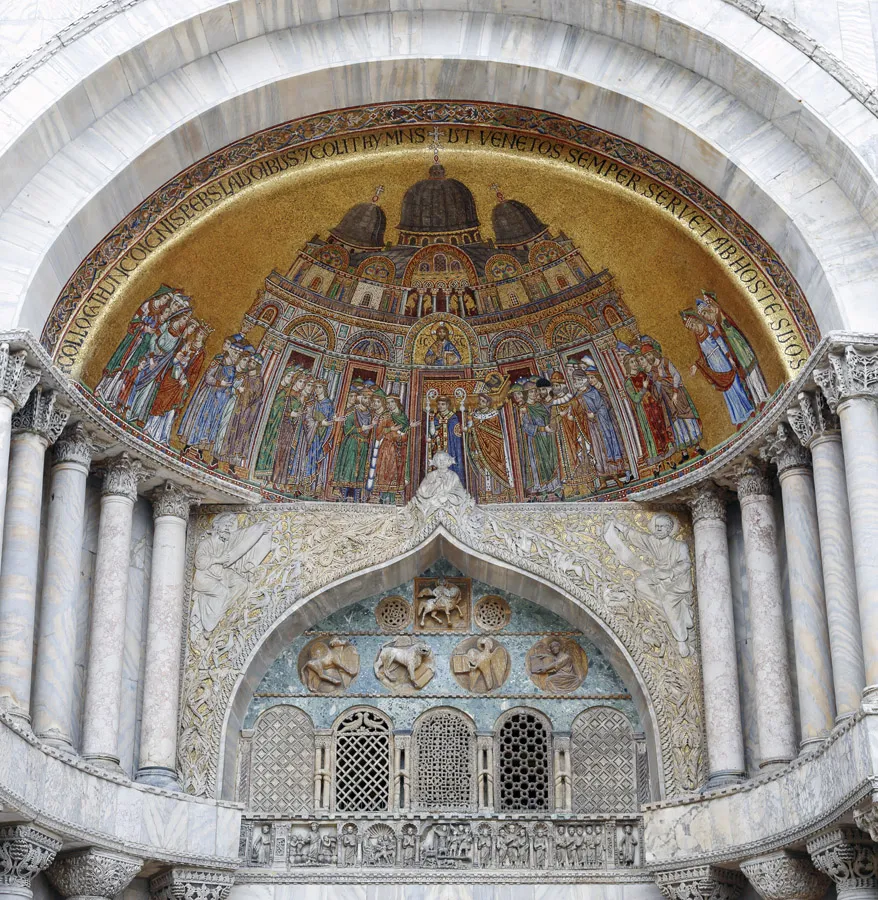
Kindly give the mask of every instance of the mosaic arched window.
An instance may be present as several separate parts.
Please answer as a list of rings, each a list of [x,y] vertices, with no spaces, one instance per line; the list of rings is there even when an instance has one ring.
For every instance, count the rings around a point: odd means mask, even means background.
[[[495,360],[507,359],[534,354],[536,350],[529,341],[518,335],[513,334],[503,338],[496,343],[494,350],[494,356]]]
[[[413,733],[414,759],[414,802],[418,809],[433,811],[468,810],[473,807],[475,796],[475,763],[476,739],[472,720],[462,712],[448,708],[440,708],[426,712],[416,722]]]
[[[318,347],[331,349],[331,343],[332,343],[328,326],[323,325],[314,320],[309,318],[298,322],[294,322],[288,332],[289,336],[293,338]]]
[[[337,812],[363,812],[388,810],[390,806],[391,774],[391,725],[388,719],[377,710],[363,707],[355,709],[345,714],[335,726],[335,770],[334,775],[335,801],[334,805]]]
[[[497,722],[494,743],[495,789],[497,811],[503,812],[551,811],[553,802],[552,763],[552,746],[551,727],[548,719],[538,711],[526,708],[517,708],[504,713]]]
[[[571,734],[572,783],[574,812],[590,813],[635,811],[638,806],[637,800],[635,746],[630,722],[622,712],[608,707],[594,707],[579,714],[574,721]]]
[[[309,716],[297,707],[286,705],[276,705],[263,712],[256,721],[252,740],[249,803],[250,810],[295,815],[307,814],[312,811],[313,798],[315,746],[313,725]]]

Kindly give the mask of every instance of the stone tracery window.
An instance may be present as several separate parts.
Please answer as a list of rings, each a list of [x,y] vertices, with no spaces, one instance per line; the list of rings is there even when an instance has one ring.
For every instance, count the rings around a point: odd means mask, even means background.
[[[312,812],[313,796],[313,776],[315,753],[314,729],[310,718],[305,712],[291,705],[277,705],[263,712],[256,721],[252,743],[249,805],[252,810],[294,814],[303,814]]]
[[[391,726],[388,720],[376,710],[369,708],[358,708],[347,713],[335,727],[335,810],[340,812],[388,811],[390,804],[391,766]]]
[[[579,714],[574,721],[571,736],[571,746],[574,812],[629,812],[638,809],[636,779],[635,747],[631,725],[623,712],[607,707],[595,707]]]
[[[436,811],[472,809],[475,797],[475,783],[474,762],[476,739],[472,722],[465,714],[449,708],[439,708],[427,712],[418,719],[413,732],[415,755],[415,804],[419,809]]]
[[[552,806],[552,750],[551,727],[545,716],[533,709],[519,708],[504,713],[498,720],[495,732],[495,786],[497,810],[501,812],[520,812],[550,810]]]

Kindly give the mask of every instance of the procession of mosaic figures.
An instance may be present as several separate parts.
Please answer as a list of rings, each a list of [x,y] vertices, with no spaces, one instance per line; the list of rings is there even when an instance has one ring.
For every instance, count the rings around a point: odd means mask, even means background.
[[[542,221],[539,211],[497,190],[491,220],[494,238],[486,239],[472,191],[439,161],[440,131],[434,127],[434,159],[425,178],[410,186],[403,198],[396,239],[390,241],[380,185],[371,200],[355,203],[334,227],[306,242],[285,272],[272,272],[235,332],[226,336],[220,352],[208,359],[204,348],[215,327],[196,315],[185,285],[163,284],[141,302],[116,348],[108,348],[92,396],[114,417],[185,460],[262,489],[264,496],[399,504],[407,501],[436,450],[452,454],[455,472],[479,502],[542,501],[622,497],[633,486],[698,461],[707,452],[701,415],[685,383],[700,378],[722,397],[730,435],[756,419],[778,386],[765,377],[753,344],[714,291],[706,289],[678,314],[681,339],[688,333],[696,360],[683,373],[658,340],[642,331],[608,269],[596,271],[565,232]]]

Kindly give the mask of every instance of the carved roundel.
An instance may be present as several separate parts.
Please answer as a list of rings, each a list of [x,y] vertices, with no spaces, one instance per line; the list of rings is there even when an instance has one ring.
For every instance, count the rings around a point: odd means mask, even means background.
[[[304,686],[313,694],[326,695],[342,693],[358,675],[360,664],[359,655],[355,647],[348,641],[342,638],[323,635],[310,641],[300,652],[298,659],[298,669],[300,678]]]
[[[474,693],[487,693],[500,687],[508,678],[511,666],[510,656],[506,649],[494,638],[484,635],[468,637],[457,645],[451,657],[451,667],[454,678],[463,688]]]
[[[374,664],[374,672],[379,681],[396,694],[412,694],[424,688],[434,676],[435,668],[432,650],[422,639],[405,634],[383,645],[379,651]]]
[[[531,680],[542,690],[554,694],[569,693],[579,688],[588,673],[588,658],[581,646],[573,639],[559,636],[549,635],[536,642],[529,650],[526,657],[526,669]]]
[[[411,624],[413,617],[411,605],[401,596],[396,595],[383,598],[375,608],[375,615],[378,626],[382,631],[390,633],[402,631]]]
[[[511,612],[508,602],[502,597],[498,595],[484,595],[476,604],[474,610],[474,619],[476,624],[481,630],[491,632],[500,631],[509,624],[511,617]]]

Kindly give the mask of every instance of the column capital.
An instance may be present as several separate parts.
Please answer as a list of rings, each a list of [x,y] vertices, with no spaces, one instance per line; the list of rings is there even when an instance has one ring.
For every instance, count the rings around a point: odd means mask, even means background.
[[[685,497],[685,501],[689,507],[693,523],[705,520],[715,520],[726,521],[726,508],[725,491],[712,481],[705,481],[692,489]]]
[[[42,830],[28,824],[15,824],[13,825],[0,825],[0,886],[5,887],[7,893],[19,893],[26,897],[32,896],[31,887],[31,880],[50,865],[61,847],[60,841]]]
[[[234,872],[182,867],[176,867],[150,879],[150,895],[153,900],[225,900],[234,882]]]
[[[820,900],[824,897],[829,885],[829,878],[824,874],[816,870],[807,856],[802,854],[795,854],[783,850],[752,859],[741,864],[741,870],[759,894],[765,900]]]
[[[824,830],[807,843],[807,849],[816,868],[830,877],[837,887],[839,894],[853,890],[869,889],[874,891],[878,885],[876,877],[876,856],[878,849],[862,831],[852,826],[841,826]]]
[[[798,404],[791,406],[787,413],[788,421],[793,431],[804,446],[809,447],[814,440],[827,435],[840,433],[840,425],[837,415],[830,409],[825,396],[820,390],[815,392],[799,392],[798,397]]]
[[[50,446],[60,437],[69,416],[69,412],[57,406],[57,395],[52,391],[45,391],[41,386],[37,386],[31,392],[25,403],[12,417],[11,427],[13,433],[31,432],[45,439]]]
[[[827,364],[813,371],[813,377],[826,399],[831,410],[835,412],[839,404],[848,399],[859,396],[878,397],[878,353],[865,354],[859,351],[852,345],[846,345],[843,352],[830,352],[827,357]]]
[[[193,498],[179,486],[170,481],[166,481],[149,494],[153,504],[153,515],[154,519],[167,516],[188,520],[190,507],[193,502]]]
[[[126,888],[143,866],[143,860],[122,854],[90,848],[68,854],[56,860],[46,871],[47,878],[66,900],[110,900]]]
[[[128,498],[133,502],[137,499],[137,484],[145,475],[146,471],[141,463],[124,452],[118,456],[111,459],[102,464],[100,468],[103,474],[102,496],[120,496]]]
[[[771,480],[768,476],[766,467],[764,463],[751,457],[747,457],[732,470],[738,496],[740,502],[759,497],[770,497],[772,493]]]
[[[772,461],[776,465],[779,476],[783,476],[786,472],[796,468],[811,468],[811,460],[809,451],[803,446],[789,425],[780,422],[774,435],[766,441],[762,451],[763,457]]]
[[[740,894],[745,883],[744,875],[738,872],[707,865],[666,872],[654,872],[655,882],[667,900],[735,900]]]
[[[55,443],[52,452],[53,464],[72,463],[77,463],[89,469],[92,456],[95,448],[85,427],[82,422],[76,422],[67,426]]]
[[[8,343],[4,342],[0,344],[0,397],[11,402],[15,410],[20,409],[26,402],[31,391],[39,381],[41,376],[40,371],[26,365],[27,355],[25,351],[11,352]]]
[[[856,824],[859,829],[869,834],[872,840],[878,842],[878,793],[876,793],[863,805],[853,810],[854,819]]]

